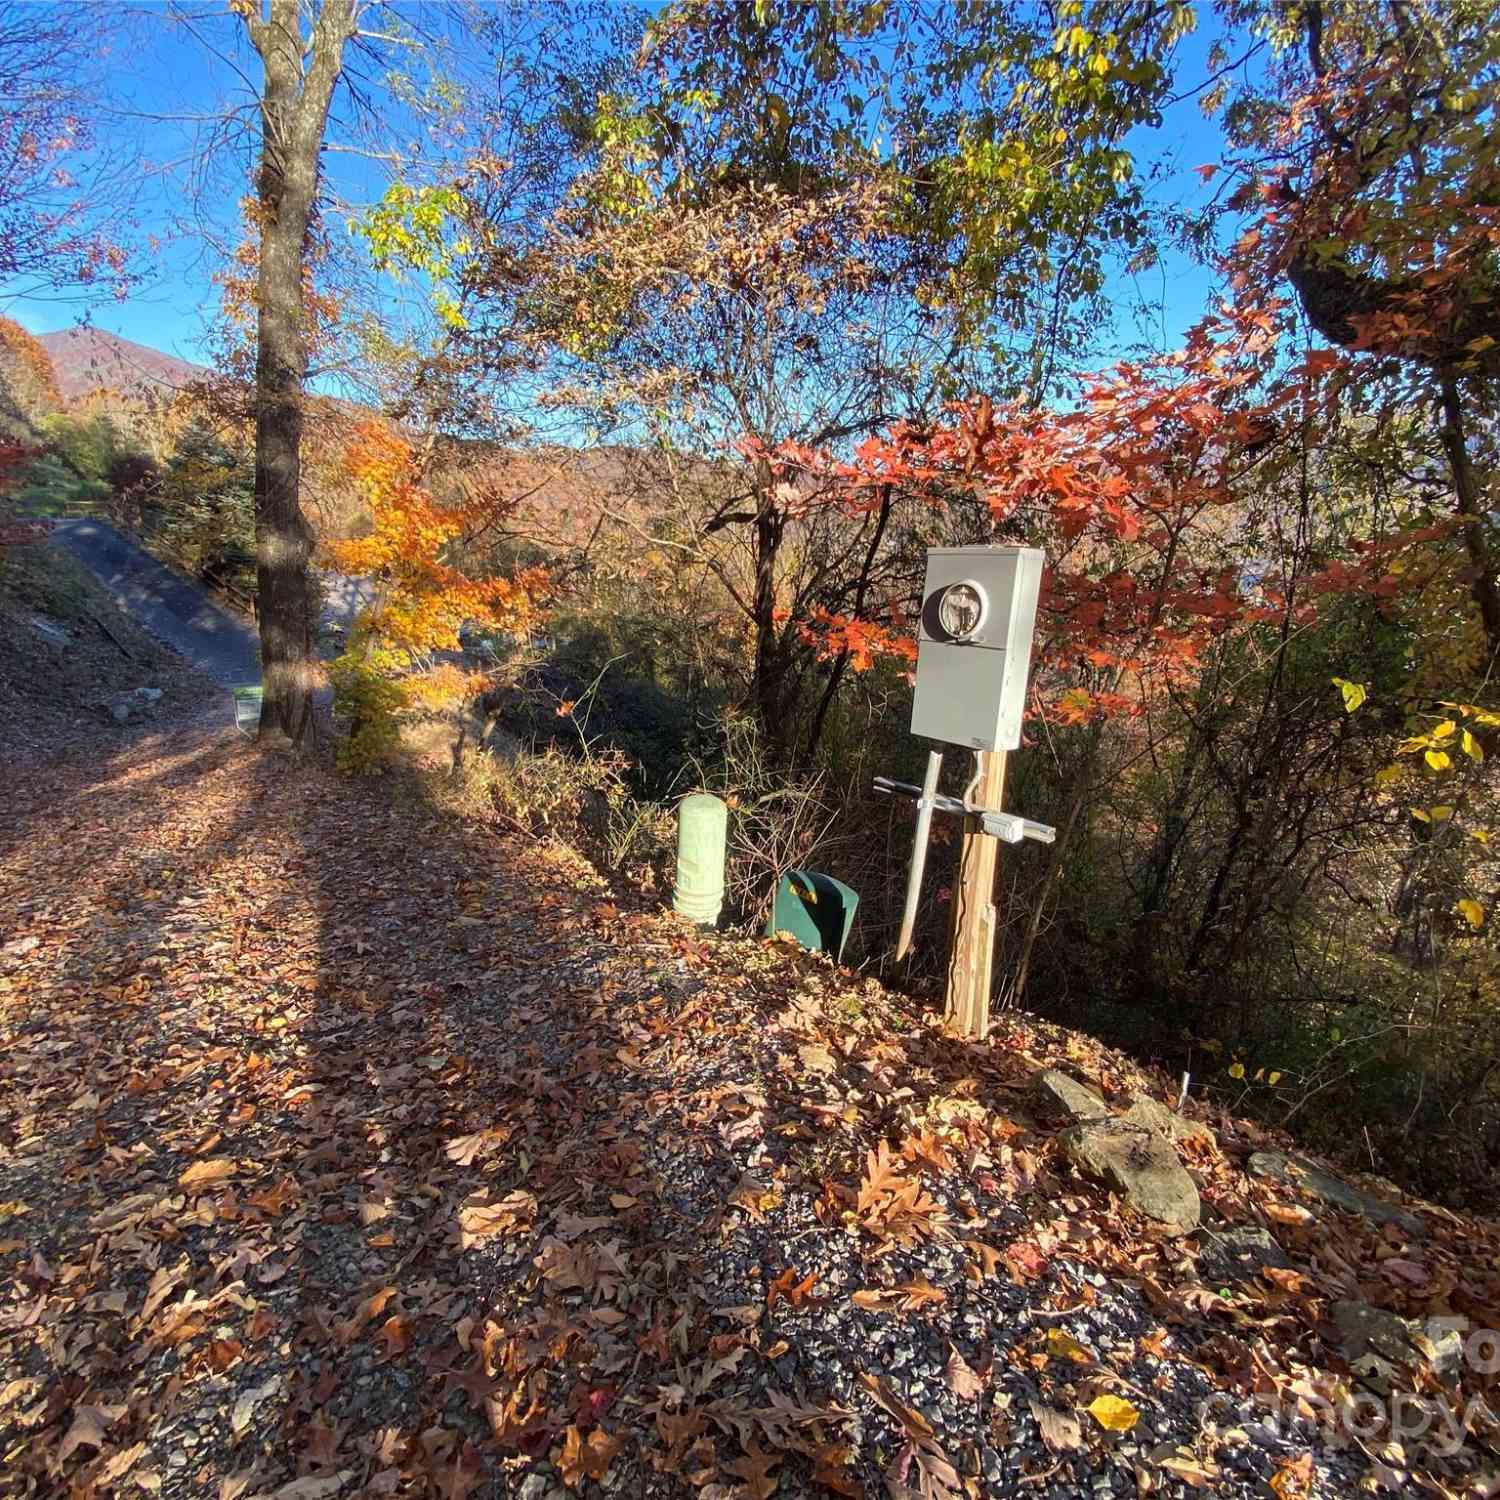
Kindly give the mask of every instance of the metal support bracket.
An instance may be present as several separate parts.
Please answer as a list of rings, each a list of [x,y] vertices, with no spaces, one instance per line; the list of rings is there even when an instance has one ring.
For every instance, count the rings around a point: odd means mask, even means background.
[[[1054,827],[999,811],[983,810],[979,813],[982,831],[1007,843],[1017,844],[1027,838],[1050,846],[1056,839],[1056,831]]]
[[[1050,845],[1057,839],[1054,827],[997,810],[968,809],[961,799],[944,794],[934,793],[929,798],[925,789],[887,777],[877,777],[872,785],[875,794],[896,795],[914,799],[920,812],[930,805],[932,810],[964,816],[978,816],[983,833],[1014,845],[1028,839]]]

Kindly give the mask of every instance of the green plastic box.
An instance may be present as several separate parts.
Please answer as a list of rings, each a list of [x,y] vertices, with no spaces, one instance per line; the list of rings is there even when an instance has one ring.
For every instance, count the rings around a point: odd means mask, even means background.
[[[828,954],[837,961],[841,959],[853,922],[860,897],[852,888],[821,872],[791,869],[781,880],[767,925],[767,934],[790,933],[803,947]]]

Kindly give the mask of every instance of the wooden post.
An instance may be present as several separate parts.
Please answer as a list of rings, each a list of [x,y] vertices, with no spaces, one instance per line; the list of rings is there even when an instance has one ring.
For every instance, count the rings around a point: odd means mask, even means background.
[[[965,818],[958,886],[954,899],[953,937],[946,993],[946,1019],[969,1038],[982,1039],[988,1030],[992,963],[996,927],[994,893],[999,840],[981,833],[979,817],[971,816]],[[979,752],[979,778],[975,793],[976,804],[988,810],[1001,810],[1007,758],[1005,750]]]

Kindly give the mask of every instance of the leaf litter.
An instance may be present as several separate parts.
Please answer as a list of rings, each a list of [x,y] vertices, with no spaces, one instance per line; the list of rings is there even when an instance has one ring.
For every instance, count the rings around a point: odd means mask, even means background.
[[[1172,1240],[1070,1171],[1027,1103],[1038,1070],[1070,1066],[1110,1096],[1163,1084],[1085,1038],[1017,1016],[983,1047],[959,1041],[900,997],[783,944],[705,934],[612,893],[566,849],[511,843],[431,809],[409,789],[370,789],[201,733],[123,753],[99,767],[78,756],[8,788],[0,893],[12,927],[0,949],[4,1058],[0,1081],[0,1468],[6,1495],[264,1497],[666,1495],[695,1497],[1080,1495],[1469,1493],[1493,1467],[1493,1419],[1478,1416],[1460,1454],[1340,1435],[1312,1420],[1354,1380],[1327,1323],[1331,1303],[1357,1296],[1412,1319],[1444,1315],[1500,1327],[1500,1240],[1492,1224],[1433,1213],[1427,1240],[1305,1207],[1292,1189],[1246,1177],[1241,1158],[1273,1141],[1247,1122],[1214,1119],[1221,1149],[1192,1163],[1211,1218],[1271,1227],[1296,1268],[1225,1288],[1204,1279],[1196,1240]],[[1482,1394],[1486,1377],[1468,1370],[1453,1401]]]

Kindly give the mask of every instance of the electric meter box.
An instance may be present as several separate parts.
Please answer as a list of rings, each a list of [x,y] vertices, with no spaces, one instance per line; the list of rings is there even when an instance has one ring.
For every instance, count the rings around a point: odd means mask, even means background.
[[[911,732],[918,736],[981,750],[1013,749],[1019,746],[1044,554],[1040,549],[1012,546],[933,548],[927,554]]]

